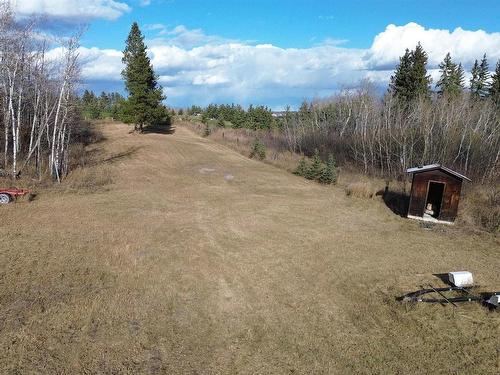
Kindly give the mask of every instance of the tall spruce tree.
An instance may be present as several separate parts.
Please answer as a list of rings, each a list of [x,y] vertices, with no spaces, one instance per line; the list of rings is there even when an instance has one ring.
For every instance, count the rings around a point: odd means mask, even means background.
[[[489,92],[488,87],[488,80],[489,76],[488,63],[485,53],[480,63],[476,59],[471,72],[472,77],[470,81],[470,90],[473,97],[478,98],[483,98],[487,96]]]
[[[413,98],[422,97],[429,97],[430,91],[431,77],[427,73],[427,67],[426,69],[428,58],[427,54],[424,50],[419,42],[411,55],[412,64],[411,75],[411,79],[413,86]]]
[[[489,88],[489,95],[493,101],[494,102],[499,106],[500,106],[500,60],[498,60],[494,74],[492,76],[492,80],[491,84]]]
[[[166,125],[169,121],[169,116],[168,111],[162,102],[165,98],[161,87],[157,82],[157,76],[154,72],[151,62],[147,54],[147,48],[144,42],[144,37],[141,32],[137,23],[135,21],[132,26],[126,42],[126,47],[123,53],[122,62],[126,65],[122,73],[129,96],[126,105],[127,119],[135,124],[135,129],[143,130],[143,126],[148,125]]]
[[[464,90],[465,86],[465,72],[461,63],[460,62],[457,68],[454,73],[454,80],[456,84],[460,89],[462,91]]]
[[[389,87],[390,92],[394,95],[408,102],[412,98],[411,85],[411,71],[412,67],[411,52],[406,48],[405,54],[399,58],[399,63],[397,67],[393,76],[391,76],[391,81]]]
[[[414,51],[406,50],[404,55],[402,56],[394,74],[391,78],[391,82],[389,88],[390,92],[397,97],[405,102],[409,102],[420,97],[429,97],[431,80],[430,75],[427,75],[427,69],[426,67],[428,58],[420,43],[418,43]]]
[[[439,65],[440,70],[441,74],[440,78],[436,85],[437,91],[439,95],[456,96],[463,90],[464,72],[461,64],[457,65],[452,61],[450,53],[447,53],[443,61]]]

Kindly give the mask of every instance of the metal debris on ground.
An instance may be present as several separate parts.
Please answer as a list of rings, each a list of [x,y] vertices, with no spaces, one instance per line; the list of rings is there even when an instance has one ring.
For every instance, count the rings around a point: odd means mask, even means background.
[[[449,282],[454,285],[440,288],[436,288],[429,284],[426,288],[421,285],[421,289],[404,295],[397,299],[403,302],[418,302],[431,303],[450,304],[457,308],[457,303],[470,302],[480,302],[496,309],[500,303],[500,292],[496,292],[482,293],[478,295],[470,293],[474,290],[472,273],[465,271],[459,271],[448,273]]]

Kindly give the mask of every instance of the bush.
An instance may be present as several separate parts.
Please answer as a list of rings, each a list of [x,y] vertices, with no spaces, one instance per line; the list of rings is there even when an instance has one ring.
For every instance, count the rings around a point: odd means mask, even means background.
[[[296,175],[300,176],[305,177],[306,174],[308,169],[308,166],[304,157],[299,162],[299,163],[297,167],[293,173]]]
[[[265,145],[258,139],[255,139],[253,143],[252,142],[250,157],[251,158],[257,157],[261,160],[265,159],[266,155]]]
[[[311,165],[306,172],[305,176],[307,179],[314,180],[319,180],[324,168],[324,164],[321,159],[319,155],[319,152],[316,148],[312,163]]]
[[[205,127],[204,128],[203,135],[204,137],[208,137],[211,133],[211,130],[208,122],[204,123]]]
[[[326,164],[322,162],[317,149],[315,152],[311,165],[308,165],[305,158],[301,159],[297,167],[293,173],[311,180],[315,180],[320,183],[325,184],[335,184],[337,180],[337,173],[336,169],[335,160],[332,154],[329,154],[328,160]]]
[[[337,180],[337,173],[335,164],[335,160],[332,154],[329,154],[327,163],[325,168],[323,168],[318,180],[320,183],[327,184],[335,184]]]

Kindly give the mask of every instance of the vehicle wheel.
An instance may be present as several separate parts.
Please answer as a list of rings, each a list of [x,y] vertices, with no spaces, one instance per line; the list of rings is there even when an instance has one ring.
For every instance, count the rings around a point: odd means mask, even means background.
[[[10,203],[11,199],[10,195],[5,193],[0,193],[0,204],[6,204]]]

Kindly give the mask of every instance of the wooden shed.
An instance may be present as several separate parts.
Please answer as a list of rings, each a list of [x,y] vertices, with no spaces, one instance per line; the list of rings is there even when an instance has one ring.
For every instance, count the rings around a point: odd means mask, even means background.
[[[472,181],[463,175],[439,164],[433,164],[408,169],[406,172],[412,174],[412,185],[408,213],[408,218],[437,222],[453,223],[457,216],[459,202],[462,184],[463,180]]]

